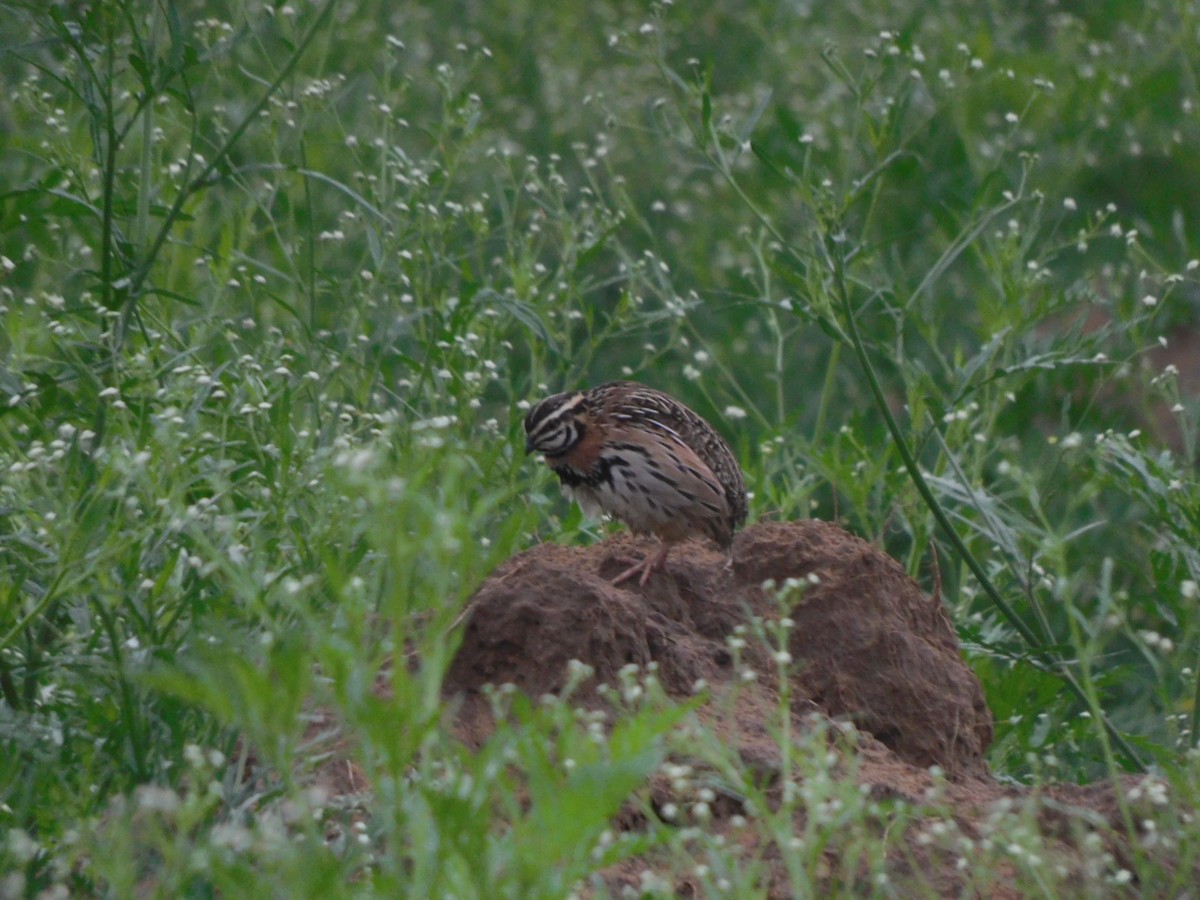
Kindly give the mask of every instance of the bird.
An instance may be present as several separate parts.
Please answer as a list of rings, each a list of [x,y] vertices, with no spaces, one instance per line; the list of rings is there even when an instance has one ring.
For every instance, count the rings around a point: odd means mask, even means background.
[[[636,577],[644,587],[652,572],[664,570],[671,545],[694,536],[707,536],[731,556],[733,533],[747,518],[747,497],[742,470],[728,444],[707,421],[670,395],[633,381],[612,381],[588,389],[558,393],[541,400],[529,410],[524,420],[526,454],[537,451],[560,480],[562,489],[590,515],[605,514],[626,524],[634,534],[653,534],[659,541],[658,549],[615,577],[611,582],[617,585]]]

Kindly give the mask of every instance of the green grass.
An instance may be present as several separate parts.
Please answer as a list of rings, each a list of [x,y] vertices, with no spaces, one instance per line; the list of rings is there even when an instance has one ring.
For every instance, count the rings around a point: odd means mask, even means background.
[[[653,686],[607,731],[562,703],[497,696],[515,717],[476,755],[452,739],[439,691],[465,601],[494,565],[540,540],[592,542],[603,532],[559,499],[550,475],[522,456],[522,410],[545,392],[630,375],[678,395],[730,435],[753,490],[752,517],[833,518],[892,553],[929,591],[939,587],[998,722],[990,767],[1013,782],[1093,781],[1149,766],[1167,791],[1127,801],[1127,822],[1151,820],[1128,859],[1089,845],[1082,871],[1046,864],[1027,808],[996,812],[995,835],[966,846],[947,815],[862,796],[822,734],[789,736],[797,793],[778,811],[762,797],[744,826],[792,853],[789,885],[896,893],[885,862],[907,832],[948,820],[928,841],[972,859],[971,888],[982,893],[1012,877],[1027,892],[1184,891],[1200,854],[1194,811],[1200,798],[1200,495],[1195,475],[1198,404],[1186,344],[1200,311],[1200,170],[1192,150],[1200,140],[1200,10],[1185,1],[1089,5],[872,3],[820,4],[438,3],[146,4],[0,4],[0,463],[0,897],[50,890],[155,895],[564,895],[607,865],[638,856],[717,895],[753,892],[765,865],[693,823],[614,836],[608,820],[653,774],[686,759],[749,792],[739,761]],[[330,752],[350,753],[372,791],[351,799],[314,788],[310,774]],[[791,835],[794,809],[807,810],[807,833]],[[828,873],[823,849],[837,850],[844,868]]]

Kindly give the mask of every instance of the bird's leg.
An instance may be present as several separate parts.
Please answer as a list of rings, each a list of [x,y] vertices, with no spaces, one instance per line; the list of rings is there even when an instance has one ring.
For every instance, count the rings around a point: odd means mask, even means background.
[[[651,572],[664,570],[667,557],[670,549],[668,543],[660,542],[659,547],[656,551],[648,555],[642,560],[621,573],[612,580],[612,585],[618,585],[640,574],[639,586],[645,586],[650,576]]]

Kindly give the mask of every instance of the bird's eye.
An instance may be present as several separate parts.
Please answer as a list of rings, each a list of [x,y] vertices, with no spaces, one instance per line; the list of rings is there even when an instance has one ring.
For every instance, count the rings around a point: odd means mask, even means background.
[[[552,451],[565,449],[570,444],[572,433],[572,429],[568,426],[564,426],[557,429],[549,435],[549,449]]]

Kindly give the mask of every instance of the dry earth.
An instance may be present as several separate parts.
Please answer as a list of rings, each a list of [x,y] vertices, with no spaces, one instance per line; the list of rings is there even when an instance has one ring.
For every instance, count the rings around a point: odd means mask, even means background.
[[[446,679],[445,692],[457,704],[460,735],[472,746],[486,740],[492,726],[482,687],[510,682],[533,697],[562,690],[569,660],[577,659],[595,668],[594,678],[575,691],[573,702],[602,704],[594,689],[598,683],[617,684],[622,667],[657,663],[657,677],[669,696],[689,698],[698,679],[706,680],[712,700],[696,713],[767,784],[779,776],[779,752],[767,719],[778,714],[777,675],[771,655],[751,638],[739,664],[758,673],[751,683],[740,678],[726,638],[751,615],[776,620],[781,611],[762,583],[817,575],[789,614],[795,622],[788,649],[796,662],[790,684],[794,727],[800,730],[833,720],[855,725],[853,772],[873,797],[908,800],[918,810],[936,790],[940,809],[950,808],[960,833],[978,837],[999,802],[1032,801],[1050,855],[1071,861],[1084,834],[1096,830],[1119,862],[1124,856],[1123,827],[1111,784],[1043,786],[1037,794],[993,779],[984,760],[994,729],[980,684],[960,656],[956,634],[938,599],[926,596],[896,561],[836,526],[818,521],[757,524],[737,536],[732,569],[721,554],[698,542],[675,548],[666,572],[653,575],[646,586],[609,584],[609,579],[645,550],[645,543],[624,534],[587,549],[543,544],[502,564],[479,589],[469,609],[462,642]],[[924,893],[961,896],[966,887],[957,856],[911,838],[921,830],[910,827],[889,863],[894,884],[909,883]],[[741,803],[731,795],[717,798],[709,826],[765,864],[764,890],[771,896],[790,896],[782,849],[761,844],[753,828],[740,828]],[[618,817],[617,827],[636,829],[674,800],[667,778],[654,778],[641,798]],[[604,872],[610,891],[635,885],[651,858]],[[676,876],[674,889],[685,897],[700,891],[686,876]],[[843,871],[836,859],[830,859],[829,872]]]

